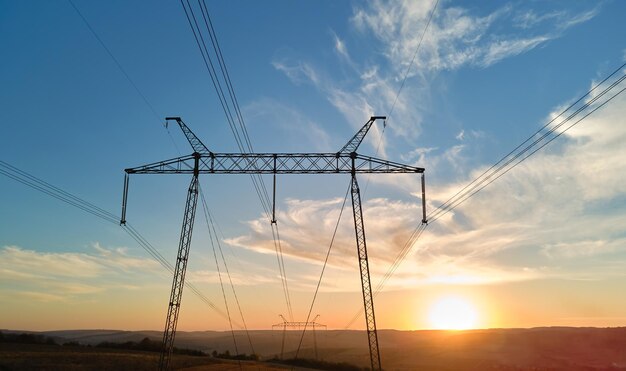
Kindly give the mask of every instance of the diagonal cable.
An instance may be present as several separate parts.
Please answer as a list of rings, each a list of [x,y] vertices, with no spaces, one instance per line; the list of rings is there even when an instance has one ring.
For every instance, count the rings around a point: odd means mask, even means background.
[[[351,183],[346,192],[333,233],[325,258],[320,275],[307,316],[301,336],[299,342],[297,350],[294,358],[298,359],[298,355],[303,342],[304,337],[310,318],[319,290],[324,274],[331,251],[333,246],[338,229],[340,223],[347,199],[349,193],[351,188]]]
[[[22,170],[0,159],[0,174],[12,179],[22,184],[95,216],[103,220],[116,225],[119,223],[118,216],[99,207],[87,201]],[[173,274],[173,267],[160,253],[157,249],[153,246],[133,227],[128,223],[122,229],[141,246],[149,255],[169,272]],[[227,318],[226,314],[222,311],[196,287],[190,283],[184,283],[188,288],[206,304],[223,318]],[[235,322],[236,327],[243,327]]]

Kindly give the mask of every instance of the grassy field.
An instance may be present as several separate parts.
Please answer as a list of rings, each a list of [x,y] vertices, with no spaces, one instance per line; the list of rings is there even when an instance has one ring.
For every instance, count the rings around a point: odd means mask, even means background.
[[[65,370],[72,371],[95,370],[121,370],[152,371],[156,369],[159,357],[158,353],[89,347],[30,344],[21,344],[1,343],[0,348],[0,370]],[[179,370],[201,371],[206,370],[240,370],[237,361],[220,360],[209,357],[174,355],[172,360],[174,369]],[[284,371],[285,367],[269,365],[256,362],[243,361],[242,365],[244,370],[279,370]]]
[[[409,331],[379,330],[381,358],[385,371],[406,370],[433,371],[481,371],[485,370],[518,371],[626,371],[626,328],[585,328],[546,327],[529,329],[500,329],[453,331]],[[102,348],[95,346],[104,342],[123,343],[129,341],[140,342],[147,337],[160,342],[160,333],[156,331],[82,330],[67,330],[37,333],[47,339],[54,338],[59,345],[75,341],[83,346],[25,345],[0,342],[0,370],[152,370],[156,368],[159,353]],[[317,333],[317,351],[311,339],[305,339],[299,357],[338,363],[343,362],[360,367],[369,367],[369,357],[366,334],[362,331],[330,330]],[[232,336],[229,332],[204,331],[194,332],[179,331],[176,336],[177,347],[202,351],[206,353],[234,351]],[[218,359],[206,356],[174,355],[175,369],[200,370],[239,370],[236,361]],[[256,354],[266,361],[281,354],[282,332],[250,331]],[[283,355],[286,359],[294,357],[300,332],[287,333]],[[269,363],[246,361],[241,364],[251,370],[283,370],[291,367]],[[250,354],[244,333],[236,332],[240,353]]]

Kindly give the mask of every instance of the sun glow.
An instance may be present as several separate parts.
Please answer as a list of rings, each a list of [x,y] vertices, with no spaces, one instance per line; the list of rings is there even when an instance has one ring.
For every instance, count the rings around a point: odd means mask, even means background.
[[[475,328],[477,321],[477,312],[474,306],[466,300],[455,296],[448,296],[440,299],[432,305],[429,315],[429,321],[433,329],[460,330]]]

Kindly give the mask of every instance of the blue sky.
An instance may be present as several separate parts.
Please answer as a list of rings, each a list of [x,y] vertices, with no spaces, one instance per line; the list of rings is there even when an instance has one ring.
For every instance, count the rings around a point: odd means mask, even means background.
[[[74,2],[155,110],[155,116],[67,1],[0,1],[0,79],[1,159],[115,213],[120,209],[123,169],[191,152],[180,132],[170,127],[172,139],[163,125],[163,116],[181,116],[213,152],[238,151],[181,7],[177,2]],[[485,305],[483,326],[616,325],[626,319],[617,295],[623,283],[626,196],[623,186],[626,100],[622,96],[427,230],[388,285],[386,303],[410,302],[405,311],[394,317],[392,304],[380,304],[382,327],[425,328],[422,309],[438,291],[459,292]],[[441,1],[385,130],[378,156],[426,167],[429,209],[436,206],[543,125],[552,114],[581,95],[626,59],[624,1],[480,2]],[[256,152],[325,152],[338,150],[371,115],[388,115],[432,8],[432,1],[314,2],[208,2],[208,6]],[[2,176],[0,202],[0,298],[4,314],[0,327],[43,329],[69,327],[161,328],[170,279],[123,231]],[[254,314],[251,326],[264,329],[284,311],[270,230],[248,177],[218,176],[201,179],[211,208],[219,222],[235,281],[240,287],[242,300]],[[279,219],[297,317],[304,317],[349,179],[339,176],[278,178]],[[417,177],[363,177],[366,225],[375,280],[382,276],[420,218]],[[184,176],[133,176],[131,183],[128,218],[170,261],[174,262],[188,178]],[[332,327],[342,327],[359,307],[360,294],[351,219],[345,214],[317,309]],[[220,304],[215,269],[202,216],[198,213],[189,277]],[[203,320],[193,319],[208,310],[187,291],[180,324],[183,329],[226,328],[223,319],[209,312]],[[87,313],[117,304],[134,314],[128,319],[106,316],[94,321]],[[492,304],[508,292],[518,293],[521,301],[537,303],[507,316],[514,304]],[[375,126],[359,152],[374,155],[382,127]],[[600,291],[605,305],[597,308],[586,299]],[[64,309],[74,314],[72,319],[63,318]]]

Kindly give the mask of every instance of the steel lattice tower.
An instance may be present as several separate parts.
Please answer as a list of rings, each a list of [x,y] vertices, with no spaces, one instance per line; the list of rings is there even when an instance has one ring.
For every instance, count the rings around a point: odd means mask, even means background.
[[[125,225],[129,179],[130,174],[192,174],[192,180],[189,187],[171,293],[163,338],[163,345],[159,366],[161,370],[169,369],[180,307],[198,197],[198,178],[200,174],[274,174],[274,196],[271,222],[275,223],[275,190],[276,174],[351,174],[351,192],[356,241],[370,355],[371,370],[382,370],[378,340],[366,242],[363,214],[360,191],[356,175],[360,173],[421,173],[422,205],[422,223],[426,223],[424,168],[416,167],[368,156],[360,155],[356,151],[374,122],[379,119],[385,120],[384,116],[373,116],[366,123],[340,151],[335,153],[212,153],[186,125],[180,117],[167,117],[168,121],[174,120],[180,127],[195,152],[190,155],[182,156],[125,170],[121,223]]]

